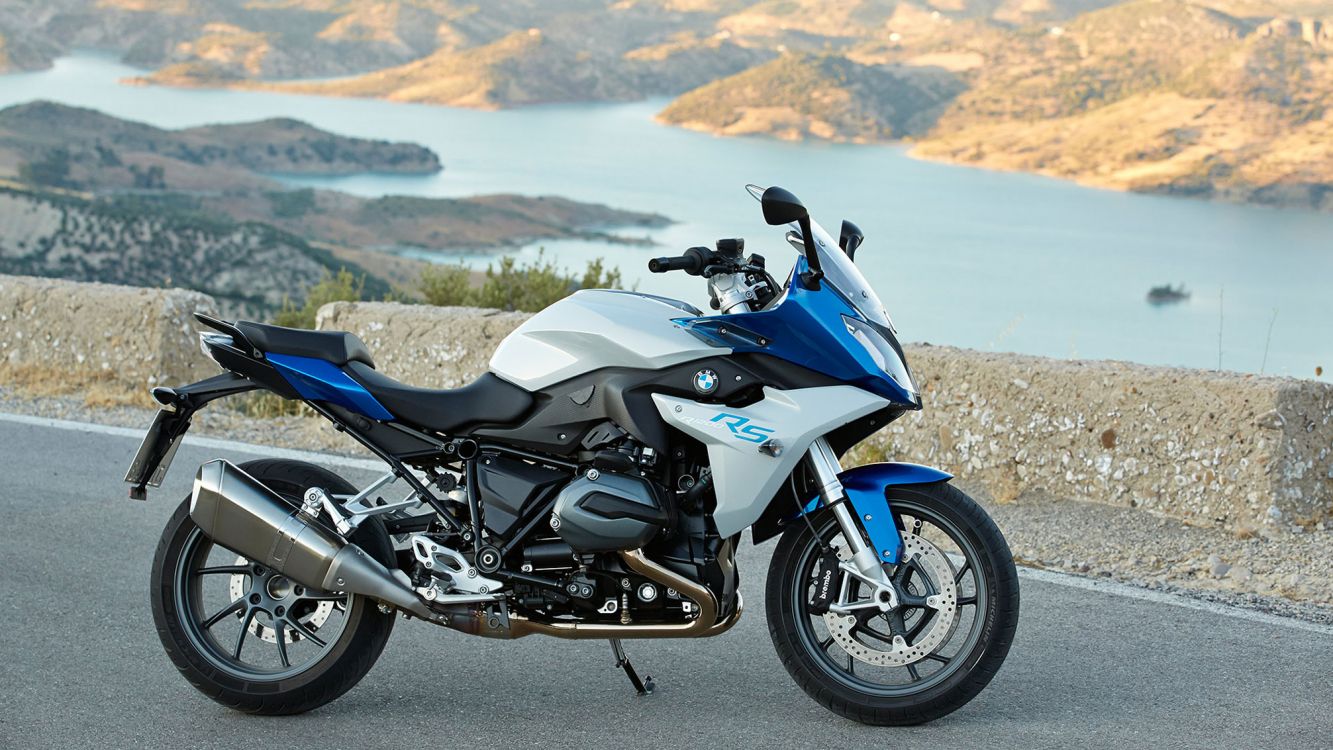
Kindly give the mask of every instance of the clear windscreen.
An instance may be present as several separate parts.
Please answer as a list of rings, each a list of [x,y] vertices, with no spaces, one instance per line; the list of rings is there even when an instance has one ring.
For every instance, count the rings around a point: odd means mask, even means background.
[[[823,272],[825,282],[831,284],[857,308],[869,321],[894,329],[892,322],[884,306],[873,289],[850,258],[839,247],[838,242],[811,217],[812,236]],[[745,189],[757,200],[761,199],[765,189],[751,183]],[[797,223],[786,225],[798,238],[801,234],[801,229]],[[804,256],[804,246],[799,243],[792,244]]]

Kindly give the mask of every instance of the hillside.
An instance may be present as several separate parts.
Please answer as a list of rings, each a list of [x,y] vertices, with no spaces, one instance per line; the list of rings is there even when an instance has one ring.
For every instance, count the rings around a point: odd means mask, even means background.
[[[593,236],[613,241],[631,241],[608,233],[604,227],[647,227],[663,225],[665,218],[551,197],[491,196],[458,199],[362,198],[327,190],[288,190],[265,173],[350,174],[365,172],[430,173],[441,169],[438,155],[419,145],[340,137],[298,121],[285,119],[169,130],[120,119],[96,111],[46,102],[35,102],[0,110],[0,176],[41,187],[82,190],[104,195],[131,193],[144,204],[224,216],[234,221],[265,223],[314,241],[356,248],[410,247],[438,249],[514,246],[534,240]]]
[[[347,267],[355,273],[365,275],[367,294],[382,297],[390,288],[381,278],[270,226],[113,200],[101,200],[75,194],[0,187],[0,273],[32,275],[143,286],[184,286],[216,296],[233,313],[258,316],[278,308],[288,295],[297,295],[325,272]]]
[[[616,0],[499,0],[487,3],[420,0],[49,0],[39,4],[0,0],[0,64],[14,70],[38,67],[73,47],[117,50],[128,61],[152,70],[136,81],[145,84],[269,89],[492,109],[555,102],[622,101],[665,95],[679,97],[660,116],[661,121],[716,133],[868,142],[910,138],[918,156],[991,168],[1033,171],[1105,187],[1325,208],[1333,178],[1328,149],[1333,0]]]
[[[269,185],[258,173],[352,174],[370,171],[405,173],[432,173],[442,169],[437,155],[418,145],[342,137],[287,118],[171,131],[115,118],[97,111],[41,101],[0,109],[0,177],[18,177],[26,169],[29,178],[56,187],[181,189],[220,191]]]
[[[588,238],[624,244],[647,241],[618,235],[608,228],[662,226],[667,218],[559,198],[495,195],[453,199],[388,197],[369,199],[329,190],[289,189],[265,173],[433,172],[440,169],[438,156],[419,145],[341,137],[290,119],[166,130],[84,109],[36,101],[0,110],[0,272],[144,285],[185,285],[217,296],[250,315],[273,311],[287,295],[298,296],[324,273],[346,267],[366,276],[366,293],[380,297],[393,285],[410,286],[419,272],[419,263],[384,251],[408,248],[439,250],[508,247],[545,239]]]
[[[246,88],[308,94],[374,98],[485,109],[495,109],[554,102],[629,101],[660,93],[674,94],[742,70],[771,57],[771,53],[744,48],[715,36],[701,38],[686,32],[664,41],[615,54],[607,49],[592,53],[568,40],[535,28],[516,31],[485,45],[463,49],[446,47],[413,62],[351,77],[317,81],[266,81],[239,76],[226,66],[200,61],[169,66],[134,81],[141,83],[178,86]]]
[[[945,71],[918,67],[865,66],[833,55],[789,54],[771,62],[704,86],[679,98],[657,116],[661,122],[727,135],[765,134],[791,140],[813,137],[839,141],[872,141],[916,135],[927,131],[949,101],[964,88],[957,78]]]
[[[1034,46],[1026,65],[979,73],[913,153],[994,168],[1033,171],[1106,187],[1333,210],[1333,38],[1322,25],[1306,24],[1311,33],[1302,36],[1301,25],[1281,20],[1256,23],[1176,0],[1137,0],[1081,16],[1057,35],[1045,34]]]
[[[660,121],[724,135],[766,134],[780,137],[862,141],[914,139],[913,155],[999,169],[1030,171],[1111,188],[1333,210],[1333,23],[1235,15],[1183,0],[1132,0],[1084,13],[1061,25],[1007,28],[988,22],[919,11],[906,4],[852,3],[845,16],[831,16],[832,28],[847,30],[844,53],[793,54],[684,94],[659,114]],[[738,30],[765,28],[789,36],[797,22],[783,22],[819,0],[761,3],[723,22]],[[1270,14],[1275,8],[1255,3],[1237,12]]]

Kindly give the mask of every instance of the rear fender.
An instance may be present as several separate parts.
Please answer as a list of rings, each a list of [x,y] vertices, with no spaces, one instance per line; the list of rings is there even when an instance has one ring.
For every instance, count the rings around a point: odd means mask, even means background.
[[[193,414],[209,402],[221,398],[255,390],[261,387],[244,376],[228,372],[188,385],[174,388],[158,387],[152,390],[153,398],[164,407],[156,416],[137,452],[124,480],[131,485],[130,498],[142,500],[146,498],[146,487],[160,485],[179,445],[190,426]]]
[[[887,492],[891,487],[949,481],[952,475],[934,468],[910,463],[886,462],[859,466],[842,472],[838,475],[848,499],[882,562],[893,564],[898,562],[902,547],[902,539],[887,498]],[[818,495],[804,506],[801,514],[792,519],[811,514],[823,506],[823,499]]]

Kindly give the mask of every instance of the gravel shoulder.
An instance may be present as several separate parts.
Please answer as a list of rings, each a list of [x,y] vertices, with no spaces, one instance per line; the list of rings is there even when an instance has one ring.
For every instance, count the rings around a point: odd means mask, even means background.
[[[1223,529],[1199,526],[1132,508],[1071,501],[1039,493],[1028,493],[1011,502],[998,502],[979,487],[961,485],[983,503],[1005,533],[1016,561],[1026,566],[1115,581],[1145,588],[1327,624],[1333,624],[1333,531],[1325,527],[1299,533],[1262,528],[1245,538]],[[197,414],[191,434],[287,448],[366,457],[364,449],[317,418],[296,416],[256,419],[233,409],[213,408]],[[88,407],[80,399],[55,397],[31,398],[0,388],[0,412],[146,429],[154,411],[136,406]]]

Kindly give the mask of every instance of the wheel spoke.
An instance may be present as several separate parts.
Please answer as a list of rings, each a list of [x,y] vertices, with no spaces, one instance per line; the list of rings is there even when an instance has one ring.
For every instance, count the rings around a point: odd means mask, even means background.
[[[831,635],[819,644],[821,650],[827,650],[828,646],[834,642],[835,638]]]
[[[320,638],[311,630],[297,620],[289,618],[284,620],[288,626],[318,646],[322,648],[327,645],[325,641]]]
[[[907,670],[913,681],[920,681],[921,677],[915,665],[916,664],[907,664]]]
[[[962,606],[977,605],[977,597],[974,595],[967,597],[959,598],[956,602],[957,606]]]
[[[290,667],[290,662],[285,642],[286,636],[286,627],[283,620],[275,618],[274,623],[276,638],[276,643],[281,663],[283,667]]]
[[[914,643],[919,635],[934,618],[937,613],[932,610],[926,610],[927,614],[923,614],[917,623],[907,635],[908,641]]]
[[[926,655],[926,658],[936,661],[942,664],[948,664],[952,659],[935,652],[933,652]]]
[[[248,634],[250,625],[254,618],[255,612],[255,608],[248,608],[245,615],[242,620],[240,629],[234,646],[232,655],[233,659],[239,660],[243,645]]]
[[[868,636],[883,643],[890,645],[893,645],[894,641],[892,636],[887,636],[868,627],[857,629],[856,633]]]
[[[225,565],[198,569],[194,574],[198,575],[227,574],[248,574],[252,571],[248,565]]]
[[[234,601],[205,620],[200,625],[202,630],[208,630],[224,618],[238,611],[244,607],[245,603],[244,597]]]
[[[963,565],[955,575],[955,584],[958,585],[964,576],[971,568],[971,564],[970,560],[965,560]]]

